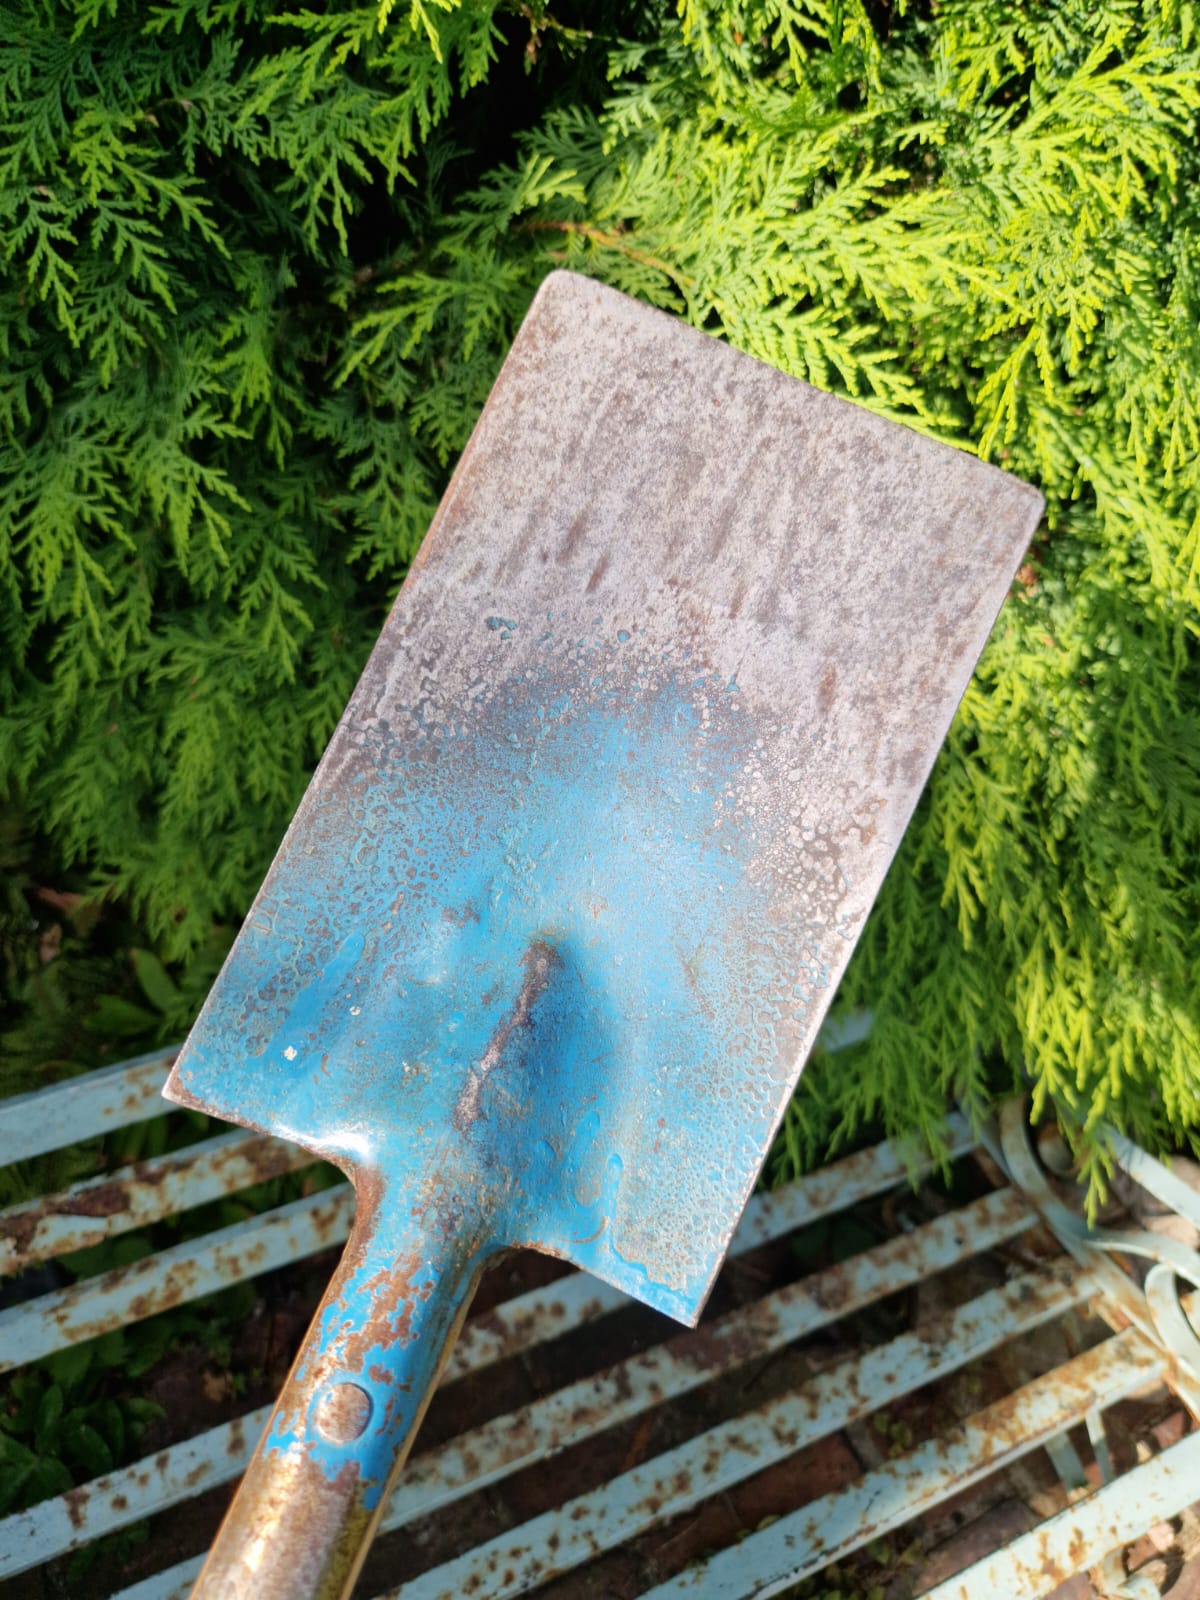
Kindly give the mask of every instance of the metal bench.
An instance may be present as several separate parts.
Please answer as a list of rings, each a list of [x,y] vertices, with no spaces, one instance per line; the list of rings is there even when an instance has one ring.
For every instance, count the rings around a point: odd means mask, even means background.
[[[740,1597],[780,1594],[849,1559],[867,1594],[920,1593],[933,1600],[1049,1594],[1073,1574],[1091,1571],[1091,1592],[1140,1600],[1160,1592],[1145,1570],[1129,1577],[1121,1551],[1200,1497],[1200,1343],[1187,1316],[1197,1314],[1200,1258],[1178,1239],[1088,1229],[1034,1156],[1015,1103],[980,1143],[955,1115],[942,1131],[958,1183],[915,1199],[903,1155],[883,1144],[751,1201],[709,1315],[691,1334],[580,1273],[496,1271],[453,1354],[424,1437],[394,1496],[358,1593],[415,1600],[497,1600],[518,1594]],[[77,1283],[49,1281],[0,1310],[0,1365],[4,1371],[330,1249],[346,1237],[354,1201],[340,1183]],[[0,1214],[0,1262],[9,1276],[306,1166],[304,1152],[246,1132],[224,1132]],[[267,1413],[262,1407],[0,1520],[0,1595],[99,1593],[90,1576],[65,1589],[61,1557],[237,1479]],[[166,1051],[0,1104],[0,1167],[161,1114]],[[1042,1464],[1041,1522],[1000,1532],[999,1547],[965,1565],[944,1540],[988,1503],[987,1487],[1016,1463]],[[1176,1398],[1175,1438],[1153,1455],[1110,1424],[1130,1397],[1159,1385]],[[1157,1162],[1118,1139],[1113,1154],[1137,1183],[1200,1228],[1200,1197]],[[162,1600],[187,1594],[201,1551],[117,1589],[121,1600]]]

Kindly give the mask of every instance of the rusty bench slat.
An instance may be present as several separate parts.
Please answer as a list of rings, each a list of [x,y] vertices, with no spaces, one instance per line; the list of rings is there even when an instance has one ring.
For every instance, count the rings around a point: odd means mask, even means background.
[[[393,1532],[461,1501],[464,1497],[624,1421],[628,1421],[748,1363],[764,1357],[938,1271],[947,1270],[1026,1230],[1033,1220],[1020,1197],[1004,1190],[803,1280],[709,1325],[700,1336],[685,1333],[608,1371],[579,1381],[457,1437],[415,1459],[395,1490],[382,1520],[381,1533]],[[1004,1320],[1005,1299],[981,1298],[978,1315],[988,1324],[987,1338],[996,1343],[1077,1303],[1087,1290],[1068,1269],[1023,1277],[1008,1298],[1020,1307],[1016,1324]],[[114,1600],[171,1600],[185,1594],[201,1565],[198,1557],[121,1592]],[[934,1329],[929,1345],[950,1360],[956,1335],[975,1325],[965,1316]],[[800,1447],[780,1432],[758,1466]],[[894,1346],[899,1372],[922,1343],[910,1338]],[[715,1453],[726,1436],[736,1438],[736,1426],[702,1436]],[[840,1365],[849,1392],[859,1381],[858,1365]],[[862,1373],[869,1374],[883,1357],[878,1350],[863,1358]],[[562,1521],[582,1522],[578,1501],[562,1511]],[[553,1546],[562,1530],[557,1523],[548,1536]],[[464,1581],[475,1584],[479,1571],[473,1567]]]
[[[916,1332],[906,1334],[816,1375],[800,1388],[718,1426],[572,1500],[379,1597],[386,1600],[511,1600],[619,1545],[870,1413],[890,1398],[911,1391],[955,1371],[1018,1334],[1032,1330],[1085,1300],[1094,1287],[1091,1277],[1062,1262],[1058,1269],[1023,1275],[1001,1289],[989,1291]]]
[[[1143,1531],[1189,1508],[1200,1492],[1200,1432],[1193,1432],[1125,1475],[1103,1486],[989,1557],[926,1592],[919,1600],[990,1600],[996,1596],[1045,1594],[1074,1574],[1099,1563],[1106,1554],[1137,1538]]]
[[[0,1311],[0,1372],[11,1370],[69,1345],[98,1336],[112,1328],[134,1322],[327,1249],[346,1237],[353,1208],[351,1185],[343,1184],[166,1250],[126,1266]]]
[[[162,1086],[179,1047],[174,1045],[28,1093],[0,1100],[0,1166],[10,1165],[163,1114]]]
[[[1114,1261],[1101,1257],[1078,1222],[1065,1237],[1061,1204],[1013,1147],[1020,1120],[1010,1109],[991,1148],[1019,1181],[707,1324],[695,1335],[676,1335],[423,1452],[412,1463],[384,1517],[385,1530],[452,1512],[464,1497],[623,1423],[628,1426],[744,1364],[784,1348],[868,1304],[1017,1235],[1040,1216],[1074,1253],[865,1354],[855,1354],[777,1401],[750,1410],[390,1592],[409,1600],[455,1595],[465,1583],[478,1600],[520,1594],[735,1484],[889,1401],[1086,1300],[1134,1319],[1132,1327],[961,1424],[949,1440],[927,1440],[863,1477],[645,1593],[722,1599],[770,1593],[855,1547],[854,1528],[886,1492],[906,1521],[1017,1455],[1060,1444],[1083,1403],[1098,1465],[1111,1470],[1097,1410],[1160,1372],[1191,1392],[1176,1351],[1155,1340],[1155,1312]],[[0,1369],[296,1259],[345,1237],[353,1198],[343,1185],[0,1312]],[[106,1175],[0,1214],[0,1275],[168,1217],[310,1162],[306,1153],[238,1130]],[[238,1475],[267,1413],[263,1408],[0,1522],[0,1577],[26,1570]],[[158,1088],[172,1052],[161,1052],[0,1106],[0,1148],[13,1160],[161,1112]],[[626,1303],[623,1295],[575,1272],[472,1318],[446,1369],[447,1383],[575,1333]],[[732,1247],[737,1256],[903,1185],[911,1170],[898,1151],[880,1144],[750,1202]],[[123,1589],[117,1600],[184,1600],[200,1563],[198,1556]],[[957,1115],[941,1131],[948,1160],[975,1148],[973,1130]],[[1162,1188],[1161,1169],[1123,1146],[1117,1155]],[[820,1532],[801,1562],[787,1540],[806,1527]],[[1097,1548],[1107,1540],[1112,1517],[1096,1521]],[[1121,1479],[1141,1493],[1141,1467]]]
[[[267,1136],[238,1130],[198,1143],[178,1152],[141,1161],[75,1185],[64,1192],[0,1211],[0,1276],[12,1274],[57,1256],[80,1250],[278,1176],[313,1165],[314,1157],[299,1147]]]
[[[816,1500],[648,1592],[642,1600],[747,1600],[792,1586],[889,1533],[1082,1422],[1094,1408],[1110,1406],[1163,1374],[1166,1359],[1139,1332],[1131,1330],[1114,1336],[1029,1383],[948,1431],[888,1461],[847,1487]]]
[[[1035,1215],[1016,1190],[991,1193],[960,1213],[937,1219],[907,1236],[888,1241],[808,1284],[793,1285],[706,1330],[706,1360],[698,1360],[686,1335],[625,1362],[609,1376],[592,1377],[533,1404],[522,1417],[508,1416],[413,1462],[390,1505],[385,1528],[437,1508],[573,1439],[571,1431],[600,1429],[711,1378],[714,1373],[773,1349],[909,1284],[1018,1234],[1033,1224]],[[262,1410],[204,1435],[202,1445],[192,1440],[0,1522],[0,1578],[26,1569],[234,1477],[243,1469],[267,1415]],[[627,1302],[620,1293],[580,1273],[507,1303],[466,1329],[444,1382],[477,1371]],[[758,1198],[734,1245],[735,1255],[790,1232],[796,1226],[901,1180],[895,1154],[878,1148],[847,1159],[844,1186],[831,1186],[826,1172]]]

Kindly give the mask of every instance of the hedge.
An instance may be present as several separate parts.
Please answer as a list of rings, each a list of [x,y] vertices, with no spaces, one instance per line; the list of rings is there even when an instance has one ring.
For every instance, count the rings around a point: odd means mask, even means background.
[[[423,0],[306,8],[274,0],[7,0],[0,63],[0,256],[3,262],[0,514],[0,777],[9,883],[2,979],[16,1008],[7,1041],[28,1074],[51,1055],[77,1059],[79,1017],[130,1037],[183,1021],[260,878],[347,695],[532,293],[550,267],[566,264],[667,309],[798,376],[1008,466],[1043,488],[1049,507],[837,1002],[873,1013],[868,1040],[813,1064],[778,1156],[785,1168],[870,1124],[930,1134],[951,1091],[978,1113],[1023,1080],[1057,1113],[1093,1178],[1103,1173],[1102,1117],[1155,1147],[1187,1141],[1200,1119],[1200,727],[1196,609],[1200,591],[1200,48],[1195,7],[1179,0],[690,0],[549,7],[543,0]],[[105,966],[133,948],[140,990],[114,995]]]

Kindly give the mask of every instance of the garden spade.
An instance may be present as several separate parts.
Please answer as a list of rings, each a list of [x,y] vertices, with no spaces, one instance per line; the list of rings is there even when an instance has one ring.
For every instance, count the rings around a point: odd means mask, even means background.
[[[243,1600],[343,1596],[350,1588],[485,1260],[520,1245],[558,1255],[685,1323],[696,1321],[827,1006],[1041,511],[1038,493],[994,468],[774,371],[679,322],[576,275],[548,278],[523,325],[356,690],[168,1084],[169,1099],[295,1141],[349,1173],[358,1199],[352,1236],[194,1593]]]

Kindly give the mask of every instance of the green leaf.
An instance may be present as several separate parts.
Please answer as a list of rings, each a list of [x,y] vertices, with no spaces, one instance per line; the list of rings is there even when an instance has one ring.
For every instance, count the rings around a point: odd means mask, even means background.
[[[146,1258],[154,1253],[154,1246],[149,1238],[141,1234],[127,1234],[114,1239],[110,1247],[112,1267],[124,1267]]]
[[[120,1404],[114,1398],[107,1398],[89,1408],[88,1420],[103,1436],[111,1452],[113,1459],[118,1463],[124,1459],[126,1447],[126,1420]]]
[[[180,1318],[176,1315],[159,1317],[130,1330],[130,1347],[125,1366],[126,1373],[132,1378],[140,1377],[155,1366],[177,1342],[180,1332]]]
[[[55,1384],[61,1387],[65,1395],[71,1395],[82,1383],[92,1365],[94,1354],[94,1346],[88,1342],[68,1346],[47,1356],[44,1363]]]
[[[144,994],[154,1008],[165,1015],[173,1016],[178,1013],[182,997],[179,990],[157,957],[151,951],[135,948],[131,952],[136,976]]]
[[[114,1263],[112,1242],[106,1240],[78,1250],[64,1253],[59,1259],[63,1267],[80,1279],[84,1279],[96,1276],[110,1269]]]
[[[834,1263],[843,1262],[872,1248],[879,1242],[878,1237],[872,1230],[852,1216],[843,1214],[834,1219],[830,1231],[830,1252]]]
[[[38,1462],[32,1452],[23,1450],[20,1455],[9,1454],[16,1442],[0,1434],[0,1515],[5,1515],[25,1504],[33,1497],[28,1493]]]
[[[790,1251],[797,1262],[807,1267],[813,1266],[828,1246],[830,1231],[830,1219],[824,1218],[810,1225],[794,1235],[789,1242]]]
[[[8,1389],[8,1404],[0,1409],[0,1427],[18,1437],[28,1437],[34,1429],[43,1394],[42,1374],[34,1369],[14,1374]]]
[[[53,1452],[57,1444],[60,1424],[63,1416],[65,1403],[63,1389],[56,1383],[50,1385],[42,1395],[38,1408],[34,1434],[34,1447],[38,1454],[43,1456]]]
[[[53,1457],[41,1457],[35,1462],[26,1484],[25,1496],[28,1502],[32,1503],[63,1494],[73,1486],[73,1478],[65,1463]]]
[[[111,1471],[114,1464],[113,1454],[101,1434],[91,1425],[79,1419],[71,1421],[63,1430],[63,1443],[71,1460],[92,1478]]]
[[[159,1020],[156,1014],[115,995],[102,995],[96,1001],[89,1015],[84,1018],[84,1024],[90,1032],[110,1038],[126,1039],[149,1034],[155,1029]]]
[[[126,1330],[122,1328],[110,1330],[96,1339],[94,1343],[97,1365],[105,1369],[120,1368],[126,1360]]]
[[[132,1437],[136,1442],[148,1426],[162,1419],[165,1414],[163,1408],[157,1403],[139,1396],[131,1396],[123,1399],[122,1404]]]

